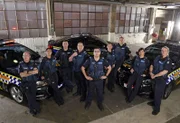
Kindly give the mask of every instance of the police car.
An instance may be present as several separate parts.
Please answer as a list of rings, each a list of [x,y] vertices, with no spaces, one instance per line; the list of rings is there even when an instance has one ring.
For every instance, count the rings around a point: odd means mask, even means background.
[[[157,56],[161,54],[161,48],[164,46],[168,46],[170,50],[170,55],[169,53],[170,58],[172,61],[172,71],[168,74],[168,78],[166,81],[166,88],[164,93],[163,98],[166,99],[168,98],[172,91],[176,86],[180,84],[180,44],[176,42],[177,43],[173,42],[169,41],[170,42],[160,43],[161,42],[157,43],[151,45],[146,48],[145,49],[145,55],[152,63],[156,56]],[[132,61],[130,60],[126,60],[122,66],[122,68],[119,73],[118,76],[119,83],[124,87],[127,88],[128,80],[128,79],[131,74],[130,72],[131,64]],[[139,91],[139,95],[148,95],[148,96],[153,94],[153,90],[154,84],[150,77],[148,70],[144,75],[144,79],[141,86]]]
[[[54,54],[63,47],[60,46],[62,46],[62,42],[64,41],[68,41],[69,45],[69,49],[70,48],[74,50],[78,49],[77,48],[77,43],[79,42],[83,42],[85,49],[86,50],[88,54],[93,55],[93,49],[96,47],[100,47],[102,52],[101,54],[103,57],[103,53],[107,52],[106,51],[106,46],[108,42],[105,41],[89,33],[82,33],[78,34],[74,34],[70,36],[62,38],[62,39],[54,41],[55,40],[51,40],[48,42],[48,46],[53,48],[53,52]]]
[[[22,55],[24,51],[29,51],[31,55],[31,60],[33,60],[38,63],[39,61],[40,55],[37,53],[26,47],[25,46],[14,42],[14,40],[9,40],[1,39],[0,42],[0,90],[2,90],[10,93],[11,97],[18,103],[22,103],[24,102],[26,98],[20,87],[21,81],[21,79],[18,73],[18,66],[19,62],[23,60]],[[38,81],[36,82],[37,86],[37,100],[41,100],[46,98],[49,94],[48,91],[48,87],[46,83],[42,81]]]

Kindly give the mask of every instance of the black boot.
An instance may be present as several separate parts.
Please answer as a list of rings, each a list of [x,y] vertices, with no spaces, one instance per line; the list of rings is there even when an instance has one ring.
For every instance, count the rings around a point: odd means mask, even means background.
[[[79,96],[81,94],[78,92],[76,92],[72,95],[75,96]]]
[[[86,102],[85,107],[85,109],[89,109],[90,105],[91,107],[91,102]]]
[[[146,103],[150,106],[154,106],[154,101],[152,101],[150,102]]]
[[[98,107],[102,112],[104,109],[104,107],[102,103],[98,103]]]
[[[86,97],[85,96],[81,96],[80,101],[80,102],[84,102],[86,99]]]

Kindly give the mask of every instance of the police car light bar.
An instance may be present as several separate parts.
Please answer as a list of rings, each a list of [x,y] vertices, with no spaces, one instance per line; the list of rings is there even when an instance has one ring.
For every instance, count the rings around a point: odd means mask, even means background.
[[[16,41],[14,40],[1,40],[0,43],[0,45],[4,44],[13,43]]]

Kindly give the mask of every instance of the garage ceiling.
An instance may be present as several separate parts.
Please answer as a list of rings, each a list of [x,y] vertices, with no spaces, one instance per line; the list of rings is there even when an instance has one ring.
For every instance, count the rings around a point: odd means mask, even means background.
[[[125,3],[140,4],[144,4],[157,5],[180,5],[180,0],[53,0],[55,1],[70,2],[94,2],[99,3],[97,2],[104,3],[120,3],[124,4]]]

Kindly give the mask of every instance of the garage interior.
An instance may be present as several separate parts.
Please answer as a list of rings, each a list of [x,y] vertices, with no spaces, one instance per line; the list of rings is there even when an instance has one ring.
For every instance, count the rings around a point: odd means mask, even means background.
[[[80,1],[72,0],[25,0],[1,0],[0,3],[0,34],[1,38],[12,38],[21,43],[26,45],[35,51],[42,52],[47,45],[48,40],[53,39],[55,40],[60,38],[74,34],[83,33],[90,33],[99,37],[107,41],[117,42],[119,35],[124,37],[127,42],[131,44],[138,43],[150,43],[155,40],[159,40],[163,41],[167,39],[179,40],[177,34],[179,31],[178,24],[179,18],[179,3],[175,1],[171,2],[171,0],[163,2],[163,0],[155,0],[145,1],[137,0],[135,1],[131,0],[125,1],[127,0],[90,0],[78,0]],[[152,33],[156,33],[159,37],[152,37]]]
[[[134,52],[141,46],[145,47],[150,44],[156,42],[165,42],[166,40],[179,41],[180,39],[180,0],[0,0],[0,39],[15,39],[15,41],[24,45],[40,53],[43,53],[48,45],[48,40],[57,40],[67,36],[82,33],[91,33],[106,41],[117,42],[120,36],[124,37],[126,42]],[[100,112],[94,103],[89,111],[84,110],[84,103],[79,103],[78,98],[72,97],[72,94],[67,94],[64,92],[65,99],[67,103],[61,107],[57,107],[51,99],[41,102],[42,112],[39,117],[32,117],[27,112],[26,106],[22,106],[17,104],[10,99],[5,97],[6,94],[0,94],[0,118],[2,123],[42,123],[40,122],[47,123],[82,123],[91,122],[97,123],[102,122],[107,123],[111,122],[116,123],[122,122],[123,123],[137,123],[143,120],[145,121],[143,123],[157,122],[166,123],[180,123],[180,100],[178,94],[180,90],[175,90],[169,100],[163,102],[162,114],[158,117],[154,117],[148,114],[152,109],[146,105],[148,99],[139,97],[137,97],[136,101],[131,104],[127,104],[124,100],[123,90],[117,88],[115,93],[105,92],[105,105],[106,109],[104,112]],[[169,105],[173,106],[170,109]]]

